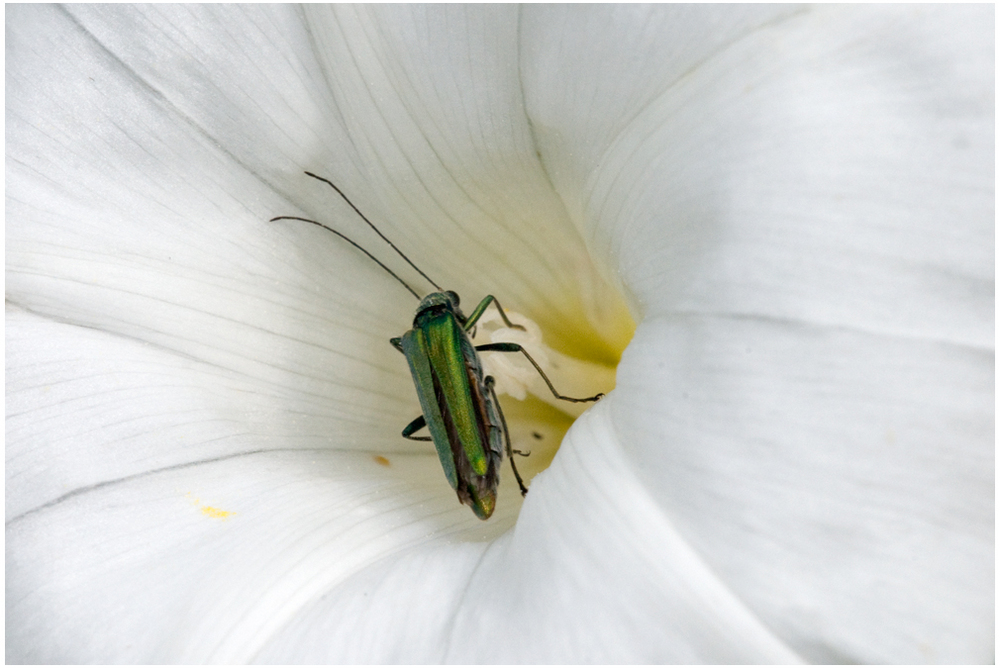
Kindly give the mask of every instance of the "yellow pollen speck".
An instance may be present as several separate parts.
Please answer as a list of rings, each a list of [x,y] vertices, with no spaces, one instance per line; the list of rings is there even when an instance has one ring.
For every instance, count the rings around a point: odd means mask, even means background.
[[[199,508],[203,514],[214,518],[225,519],[234,514],[232,511],[226,511],[209,506],[203,506]]]
[[[203,504],[201,502],[199,498],[193,498],[191,493],[187,493],[186,496],[191,499],[192,503],[199,509],[202,514],[208,517],[224,520],[231,516],[236,514],[235,511],[228,511],[215,507]]]
[[[375,462],[381,465],[386,467],[390,466],[390,462],[387,458],[377,455],[373,457]]]

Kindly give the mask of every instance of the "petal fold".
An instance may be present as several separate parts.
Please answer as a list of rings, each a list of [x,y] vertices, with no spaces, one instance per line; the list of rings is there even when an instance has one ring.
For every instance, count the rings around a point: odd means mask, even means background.
[[[780,7],[771,8],[653,7],[529,8],[523,25],[525,97],[547,171],[592,252],[623,289],[642,322],[618,369],[613,422],[655,499],[707,563],[763,621],[807,660],[822,662],[975,662],[991,660],[993,644],[994,217],[993,12],[992,7]],[[623,72],[619,78],[576,75],[566,62]]]
[[[491,544],[423,548],[414,554],[389,559],[356,575],[305,610],[256,659],[264,663],[291,658],[298,662],[467,663],[701,663],[791,663],[800,659],[766,628],[704,563],[653,500],[617,439],[611,417],[615,412],[615,394],[585,414],[574,425],[551,467],[536,477],[514,531]]]

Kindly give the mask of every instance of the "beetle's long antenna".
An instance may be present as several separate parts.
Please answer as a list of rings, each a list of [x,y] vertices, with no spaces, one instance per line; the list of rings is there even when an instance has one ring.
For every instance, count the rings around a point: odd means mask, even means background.
[[[270,223],[281,220],[294,220],[309,223],[321,227],[343,239],[358,249],[376,263],[406,288],[412,295],[420,301],[421,296],[395,273],[364,248],[343,234],[332,228],[317,221],[293,216],[280,216],[270,219]]]
[[[351,207],[391,248],[407,262],[412,267],[439,291],[443,289],[423,272],[365,216],[349,199],[334,183],[327,179],[305,170],[305,174],[313,178],[326,183],[334,189]]]

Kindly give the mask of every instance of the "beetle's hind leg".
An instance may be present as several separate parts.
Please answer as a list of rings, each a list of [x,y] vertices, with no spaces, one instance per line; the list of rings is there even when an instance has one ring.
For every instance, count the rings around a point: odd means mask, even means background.
[[[509,433],[504,415],[494,388],[495,381],[492,376],[487,376],[484,380],[484,384],[491,396],[498,415],[500,418],[505,440],[506,448],[506,452],[522,496],[526,496],[528,491],[520,475],[514,462],[513,453],[516,452],[525,457],[524,453],[512,449]]]

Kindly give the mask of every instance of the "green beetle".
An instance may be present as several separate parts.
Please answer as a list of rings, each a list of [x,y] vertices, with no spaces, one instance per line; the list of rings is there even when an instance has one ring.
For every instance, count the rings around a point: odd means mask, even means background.
[[[361,213],[338,187],[325,178],[306,172],[308,176],[327,183],[408,263],[438,290],[422,297],[397,275],[365,249],[341,233],[317,221],[291,216],[279,216],[271,220],[295,220],[317,225],[348,241],[390,274],[420,301],[411,329],[401,337],[391,339],[390,343],[405,356],[409,365],[423,414],[408,424],[401,433],[408,440],[433,441],[446,477],[461,503],[468,504],[479,519],[487,520],[495,510],[500,466],[505,452],[523,496],[528,492],[513,460],[513,454],[525,454],[512,448],[506,423],[494,387],[494,378],[484,374],[479,352],[520,352],[535,367],[555,397],[572,402],[593,402],[603,397],[572,398],[559,394],[541,368],[521,345],[514,343],[496,343],[474,346],[469,333],[491,303],[495,304],[505,324],[510,328],[524,329],[510,322],[499,303],[492,295],[485,297],[468,317],[461,312],[459,294],[441,288],[418,268]],[[413,436],[426,426],[431,436]]]

